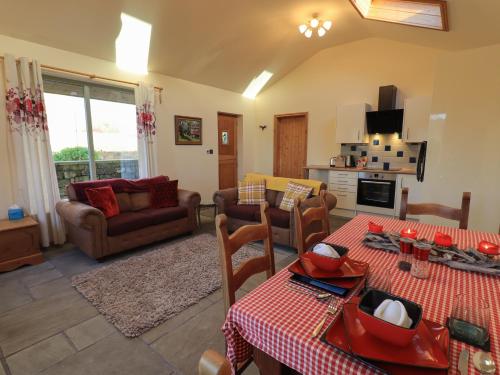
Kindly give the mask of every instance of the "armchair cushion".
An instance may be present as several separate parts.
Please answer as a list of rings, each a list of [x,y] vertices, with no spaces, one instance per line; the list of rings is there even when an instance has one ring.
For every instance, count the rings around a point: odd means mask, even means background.
[[[151,207],[156,208],[160,208],[175,207],[179,205],[178,196],[178,180],[173,180],[164,182],[151,185],[150,190]]]
[[[303,200],[307,198],[313,192],[313,187],[303,185],[290,181],[287,186],[284,196],[279,206],[280,209],[290,212],[292,211],[295,199]]]
[[[282,228],[290,228],[290,216],[291,216],[290,212],[282,210],[276,207],[270,207],[269,210],[269,214],[271,222],[271,225],[274,226]],[[255,220],[259,222],[261,221],[260,211],[257,211],[255,216]]]
[[[139,212],[127,212],[107,219],[107,232],[109,236],[115,236],[133,231],[144,228],[148,226],[153,225],[153,217],[149,215]]]
[[[256,214],[260,209],[260,205],[230,205],[225,208],[225,214],[230,217],[242,220],[251,221],[256,221]]]
[[[261,203],[265,202],[266,196],[266,189],[265,180],[249,181],[248,182],[242,181],[238,181],[238,205],[258,205]]]
[[[118,202],[111,186],[106,186],[94,188],[86,188],[85,191],[86,195],[91,206],[95,207],[103,212],[106,218],[110,218],[119,215],[120,213]]]

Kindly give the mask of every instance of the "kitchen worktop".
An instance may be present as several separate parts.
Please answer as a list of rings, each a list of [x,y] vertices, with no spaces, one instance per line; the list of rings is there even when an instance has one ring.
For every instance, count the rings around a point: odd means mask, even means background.
[[[303,168],[306,170],[326,170],[337,171],[360,172],[366,172],[383,173],[398,174],[415,175],[417,170],[407,168],[390,170],[376,169],[369,168],[361,169],[353,168],[355,167],[347,168],[331,167],[328,165],[310,165]]]

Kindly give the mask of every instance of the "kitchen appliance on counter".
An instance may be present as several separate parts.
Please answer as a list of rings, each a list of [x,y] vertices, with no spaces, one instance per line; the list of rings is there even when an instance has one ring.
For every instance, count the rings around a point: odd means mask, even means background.
[[[345,158],[346,161],[345,162],[346,167],[356,167],[356,161],[354,156],[352,155],[346,155]]]
[[[357,202],[357,210],[359,211],[375,213],[386,215],[394,215],[395,195],[397,174],[370,172],[359,172],[358,177]]]
[[[330,167],[345,168],[346,166],[346,158],[343,156],[341,155],[337,155],[339,156],[333,157],[330,160]]]

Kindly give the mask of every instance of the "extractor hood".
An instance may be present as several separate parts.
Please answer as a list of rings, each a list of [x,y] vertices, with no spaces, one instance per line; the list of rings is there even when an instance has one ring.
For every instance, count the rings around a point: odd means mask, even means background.
[[[396,102],[397,88],[392,85],[388,86],[383,86],[379,88],[379,96],[378,111],[366,112],[367,126],[368,135],[378,133],[382,134],[395,133],[402,133],[403,117],[404,109],[396,109]]]

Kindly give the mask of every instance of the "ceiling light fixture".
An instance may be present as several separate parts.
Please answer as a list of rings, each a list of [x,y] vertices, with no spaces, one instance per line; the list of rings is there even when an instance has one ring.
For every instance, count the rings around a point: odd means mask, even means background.
[[[318,19],[317,15],[313,15],[313,18],[306,23],[299,25],[299,32],[307,38],[311,38],[313,33],[313,29],[317,29],[317,33],[319,37],[323,37],[327,31],[331,29],[332,25],[332,20],[322,20]]]
[[[120,69],[134,73],[144,75],[148,73],[148,68],[147,70],[151,32],[152,25],[133,17],[125,13],[121,13],[121,19],[122,25],[120,33],[116,39],[115,43],[116,55],[116,64]]]
[[[273,75],[271,72],[264,70],[261,74],[252,80],[242,95],[247,98],[251,99],[255,99],[258,94],[270,79]]]

